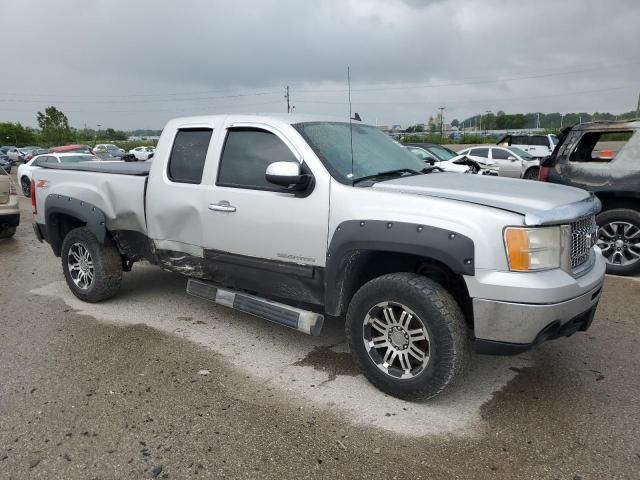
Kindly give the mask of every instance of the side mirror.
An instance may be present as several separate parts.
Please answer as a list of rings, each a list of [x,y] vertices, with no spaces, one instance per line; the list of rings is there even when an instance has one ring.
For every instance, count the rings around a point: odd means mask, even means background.
[[[432,166],[435,165],[436,161],[432,158],[427,157],[427,158],[424,159],[426,163],[427,163]]]
[[[509,156],[507,159],[511,161],[516,161],[516,158],[512,156]]]
[[[154,152],[150,153],[147,159],[148,160],[152,159],[154,157],[154,153],[152,153]]]
[[[294,162],[281,161],[272,163],[267,167],[265,176],[267,181],[274,184],[288,188],[299,189],[304,188],[307,184],[310,176],[302,174],[300,163]]]

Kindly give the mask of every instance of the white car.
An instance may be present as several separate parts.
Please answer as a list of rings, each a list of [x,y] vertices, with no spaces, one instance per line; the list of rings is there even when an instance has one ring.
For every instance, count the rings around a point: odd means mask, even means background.
[[[557,136],[552,134],[546,135],[520,135],[508,134],[501,138],[497,143],[497,145],[507,147],[516,147],[526,152],[531,156],[537,158],[543,158],[549,156],[553,151],[559,140]]]
[[[26,197],[30,197],[31,193],[31,182],[33,170],[39,168],[38,164],[45,163],[75,163],[85,161],[93,161],[98,160],[94,155],[77,153],[50,153],[37,156],[33,158],[25,164],[19,165],[17,173],[17,177],[23,192]]]
[[[155,147],[147,146],[140,146],[130,150],[128,153],[134,155],[137,160],[141,161],[145,161],[149,159],[153,155],[155,151]]]
[[[463,158],[459,156],[454,156],[448,160],[442,160],[436,155],[432,153],[424,147],[415,145],[406,145],[405,148],[410,152],[422,159],[429,165],[438,167],[448,172],[463,173],[474,173],[469,165],[454,163],[454,160],[460,160]]]
[[[524,151],[515,147],[480,146],[463,149],[458,153],[461,155],[452,161],[464,156],[477,163],[483,168],[489,169],[495,172],[502,177],[520,178],[533,180],[537,180],[539,171],[539,159],[535,158]]]

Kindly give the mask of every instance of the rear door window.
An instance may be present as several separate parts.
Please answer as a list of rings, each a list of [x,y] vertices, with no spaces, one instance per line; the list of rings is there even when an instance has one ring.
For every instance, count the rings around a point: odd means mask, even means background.
[[[489,154],[489,148],[472,148],[469,154],[472,156],[476,156],[479,157],[488,158]]]
[[[509,154],[506,150],[498,149],[494,148],[493,150],[492,148],[492,158],[495,159],[503,160],[507,160],[510,155]]]
[[[634,132],[632,131],[616,131],[614,132],[588,132],[584,133],[577,143],[569,158],[570,161],[579,163],[588,162],[600,162],[607,163],[614,159],[618,153],[623,148]]]
[[[264,130],[248,128],[229,129],[220,163],[217,185],[229,187],[276,191],[280,191],[284,189],[266,181],[266,170],[269,164],[280,161],[299,162],[294,155],[278,136],[270,132]]]
[[[213,130],[209,128],[194,128],[192,129],[180,129],[176,134],[169,160],[167,174],[171,181],[178,183],[185,183],[200,184],[201,182],[207,153]]]

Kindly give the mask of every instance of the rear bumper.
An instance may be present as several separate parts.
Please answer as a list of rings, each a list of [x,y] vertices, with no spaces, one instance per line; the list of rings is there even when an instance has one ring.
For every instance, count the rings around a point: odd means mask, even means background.
[[[18,227],[20,220],[20,214],[18,197],[12,194],[9,198],[9,202],[7,203],[0,204],[0,227]]]
[[[5,214],[0,211],[0,228],[4,228],[9,227],[9,228],[18,226],[20,222],[20,213]]]

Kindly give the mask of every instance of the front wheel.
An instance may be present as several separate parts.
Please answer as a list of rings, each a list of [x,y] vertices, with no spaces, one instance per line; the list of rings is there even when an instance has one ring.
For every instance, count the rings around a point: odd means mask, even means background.
[[[523,179],[530,180],[538,180],[539,176],[539,167],[532,167],[526,171],[523,177]]]
[[[87,227],[80,227],[70,231],[63,241],[61,258],[64,275],[68,286],[75,296],[86,302],[94,303],[107,299],[115,295],[119,289],[122,277],[122,263],[120,255],[114,243],[108,236],[102,245]]]
[[[601,249],[607,265],[607,273],[619,275],[629,275],[640,273],[640,211],[622,208],[605,211],[597,216],[596,222],[599,226],[597,233],[598,237],[597,244]]]
[[[427,399],[437,395],[461,375],[468,361],[470,350],[468,332],[463,315],[457,303],[443,287],[428,278],[413,273],[394,273],[379,277],[365,284],[356,294],[349,305],[346,324],[346,336],[354,359],[367,379],[385,393],[402,399]]]

